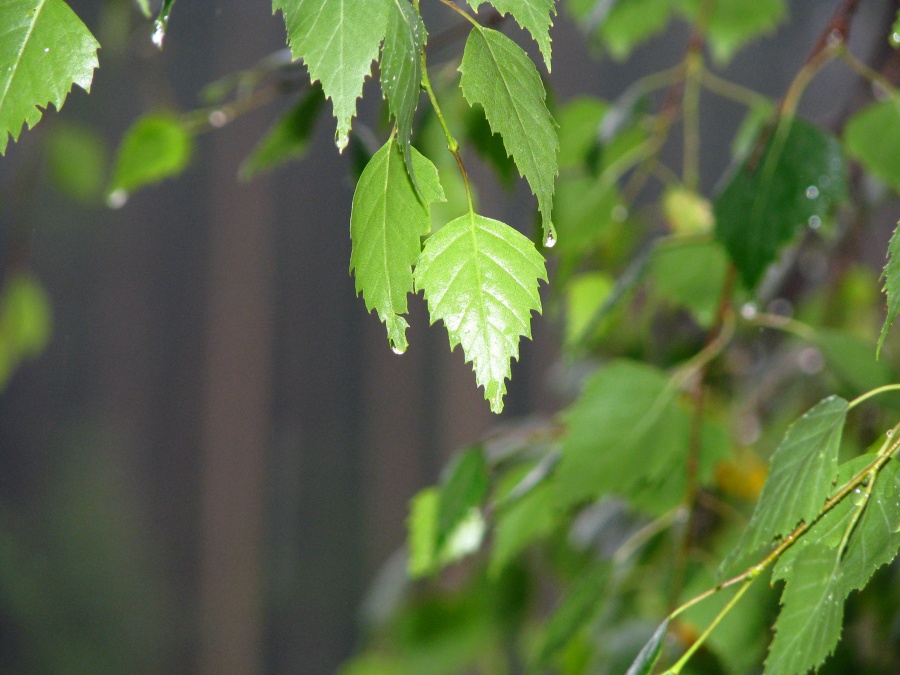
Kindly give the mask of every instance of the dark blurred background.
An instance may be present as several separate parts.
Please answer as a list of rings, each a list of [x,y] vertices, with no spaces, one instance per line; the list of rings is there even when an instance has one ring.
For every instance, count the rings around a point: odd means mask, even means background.
[[[163,53],[150,44],[151,27],[124,1],[77,0],[70,3],[103,45],[91,95],[73,92],[60,115],[51,112],[0,159],[0,265],[29,269],[46,287],[54,315],[51,342],[41,357],[17,370],[0,396],[0,671],[20,673],[329,673],[359,645],[358,607],[379,569],[402,544],[407,502],[417,489],[435,480],[448,454],[511,419],[554,412],[565,399],[557,362],[552,290],[545,289],[547,317],[535,319],[535,341],[523,343],[503,416],[492,416],[460,351],[450,354],[443,326],[429,327],[420,296],[411,300],[410,350],[400,358],[389,350],[382,325],[365,308],[349,275],[349,214],[354,182],[349,158],[337,155],[328,105],[306,159],[248,183],[236,180],[237,167],[288,100],[260,109],[199,138],[195,158],[184,176],[136,193],[119,209],[74,200],[58,191],[43,145],[63,125],[79,125],[97,134],[108,157],[132,120],[147,110],[196,108],[202,86],[284,47],[284,26],[267,1],[176,2]],[[642,47],[626,65],[593,58],[578,30],[563,11],[555,22],[552,86],[559,102],[585,92],[613,100],[636,77],[670,65],[683,53],[688,28],[677,21],[663,39]],[[727,70],[731,78],[776,97],[788,86],[836,3],[806,0],[789,2],[790,20],[773,39],[741,52]],[[729,142],[742,116],[739,108],[708,96],[703,99],[703,183],[709,191],[729,162]],[[521,184],[510,194],[472,157],[483,213],[531,231],[533,200]],[[830,65],[805,96],[800,112],[825,125],[838,124],[844,109],[834,108],[833,90],[865,92],[844,66]],[[896,3],[862,2],[850,46],[864,59],[880,48],[869,37]],[[456,17],[436,2],[422,2],[432,36],[456,24]],[[377,119],[379,91],[369,82],[362,121]],[[435,66],[461,52],[462,38],[433,56]],[[509,21],[502,28],[533,53],[533,44]]]

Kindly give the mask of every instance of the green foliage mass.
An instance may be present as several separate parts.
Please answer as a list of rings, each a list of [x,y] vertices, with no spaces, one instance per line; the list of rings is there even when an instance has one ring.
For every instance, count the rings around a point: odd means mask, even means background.
[[[558,384],[565,407],[559,415],[517,423],[454,456],[439,484],[420,491],[410,502],[407,549],[408,588],[386,622],[371,627],[372,646],[343,669],[349,674],[490,672],[647,673],[666,663],[666,673],[797,674],[820,668],[835,651],[854,673],[873,670],[855,636],[878,618],[867,603],[845,602],[851,594],[891,593],[876,571],[895,560],[900,544],[900,421],[897,417],[897,346],[890,329],[900,311],[900,234],[880,233],[869,214],[896,209],[900,177],[900,96],[885,62],[863,63],[845,43],[856,3],[836,3],[835,13],[777,103],[728,78],[719,67],[783,25],[792,6],[782,0],[479,0],[434,3],[452,19],[439,56],[426,49],[429,31],[417,0],[275,0],[296,65],[272,59],[215,83],[206,93],[214,109],[146,114],[124,134],[108,182],[111,205],[121,206],[127,193],[181,173],[190,161],[195,137],[286,91],[295,96],[241,167],[243,179],[305,156],[323,101],[331,100],[337,148],[362,158],[350,216],[351,271],[366,308],[384,322],[390,348],[406,351],[408,294],[422,292],[432,322],[444,322],[451,350],[460,344],[491,409],[500,414],[522,337],[532,337],[532,313],[547,307],[563,338]],[[60,107],[73,83],[88,89],[97,63],[95,38],[62,0],[8,0],[0,5],[0,152],[41,119],[41,107]],[[570,13],[598,53],[621,61],[660,35],[688,35],[681,60],[633,82],[615,101],[584,95],[555,103],[534,61],[551,66],[551,29],[557,11]],[[9,273],[0,296],[0,380],[41,351],[50,336],[49,302],[32,276]],[[49,173],[71,196],[90,204],[106,181],[106,157],[87,131],[61,125],[48,135]],[[848,65],[879,97],[847,112],[844,128],[816,126],[797,115],[804,91],[831,63]],[[521,176],[536,198],[542,232],[530,239],[530,223],[503,223],[481,213],[471,151],[477,152],[511,190]],[[719,96],[746,109],[731,142],[734,161],[714,188],[704,185],[707,96]],[[385,106],[380,125],[354,120],[364,84],[376,66]],[[887,252],[882,297],[860,240]],[[155,22],[154,42],[161,48],[173,3],[168,1]],[[507,34],[515,21],[534,59]],[[265,89],[274,72],[299,86]],[[883,27],[893,48],[900,45],[899,23]],[[688,24],[688,31],[664,33],[672,23]],[[678,147],[680,167],[667,158]]]

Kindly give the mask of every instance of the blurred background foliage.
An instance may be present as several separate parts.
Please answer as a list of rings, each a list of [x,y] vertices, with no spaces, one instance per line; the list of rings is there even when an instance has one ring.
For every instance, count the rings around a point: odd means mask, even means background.
[[[91,96],[78,95],[9,148],[0,166],[0,240],[4,280],[0,303],[0,452],[0,661],[7,672],[408,673],[623,673],[669,609],[715,583],[717,565],[735,545],[764,483],[768,459],[790,422],[828,393],[851,397],[897,379],[898,339],[890,334],[878,361],[874,349],[885,312],[879,276],[896,218],[900,180],[899,56],[893,45],[896,2],[859,2],[844,55],[836,52],[795,99],[800,118],[774,185],[760,187],[736,168],[762,148],[768,123],[827,27],[839,0],[718,0],[699,63],[688,49],[702,0],[569,0],[555,17],[553,74],[546,77],[561,142],[554,219],[558,232],[543,317],[514,368],[507,409],[498,422],[490,416],[459,353],[447,354],[443,333],[429,328],[421,301],[411,302],[411,352],[395,358],[347,277],[349,203],[356,178],[390,129],[376,90],[367,88],[347,153],[334,152],[329,106],[283,49],[283,26],[263,2],[177,4],[162,53],[151,42],[153,27],[130,1],[71,2],[104,46]],[[480,111],[458,96],[458,66],[465,30],[439,3],[423,2],[432,75],[448,124],[462,139],[480,210],[541,240],[532,199]],[[842,642],[820,673],[900,671],[897,565],[890,565],[848,603]],[[779,596],[759,578],[683,673],[759,673]],[[465,191],[435,116],[421,109],[413,143],[438,166],[448,202],[432,207],[435,230],[465,210]],[[784,231],[755,253],[730,243],[724,224],[760,191],[768,195],[762,219],[785,221]],[[867,449],[896,418],[900,398],[887,396],[851,416],[842,450],[847,459]],[[670,625],[666,653],[683,652],[729,599],[717,596]],[[701,395],[686,369],[723,327],[723,291],[737,311],[728,341],[703,368]],[[683,386],[639,438],[629,433],[681,373]],[[540,59],[528,35],[486,8],[479,15]],[[703,452],[691,455],[693,432]]]

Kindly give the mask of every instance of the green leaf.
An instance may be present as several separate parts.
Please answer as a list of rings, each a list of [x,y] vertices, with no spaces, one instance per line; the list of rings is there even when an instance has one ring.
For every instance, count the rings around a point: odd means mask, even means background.
[[[793,572],[796,560],[809,546],[824,546],[835,550],[841,542],[853,516],[858,507],[851,498],[845,498],[836,504],[812,525],[812,527],[779,557],[772,576],[773,580],[789,578]],[[870,454],[860,456],[841,464],[831,493],[836,493],[860,472],[872,463],[874,457]]]
[[[545,665],[558,653],[595,614],[601,604],[609,573],[609,569],[603,565],[590,569],[577,580],[565,597],[554,610],[547,623],[538,658],[538,665]]]
[[[896,190],[900,190],[900,97],[894,97],[888,100],[872,104],[854,114],[848,121],[844,129],[844,142],[848,155],[860,161],[866,170]]]
[[[880,567],[893,561],[900,548],[900,481],[900,463],[892,458],[878,473],[861,517],[854,529],[842,561],[842,583],[846,593],[865,587],[874,572]],[[862,486],[858,492],[849,496],[846,500],[853,502],[855,498],[861,498]],[[870,454],[867,459],[873,460]]]
[[[47,158],[51,177],[60,190],[82,203],[89,204],[97,202],[101,196],[107,179],[108,165],[107,149],[104,137],[94,129],[81,125],[66,123],[57,123],[52,126],[46,138]]]
[[[509,190],[514,187],[517,175],[517,168],[514,161],[508,155],[502,139],[499,135],[493,133],[481,107],[469,108],[465,120],[467,139],[475,151],[493,168],[503,187]]]
[[[661,654],[667,632],[669,621],[668,616],[655,630],[648,641],[640,651],[635,660],[627,670],[626,675],[649,675],[653,670]]]
[[[551,220],[555,176],[557,172],[557,158],[558,144],[554,122],[545,104],[546,92],[535,66],[521,48],[503,34],[487,28],[475,28],[470,32],[460,67],[462,92],[470,105],[481,104],[493,132],[501,135],[508,154],[511,155],[536,196],[543,219],[544,239],[557,239]]]
[[[537,486],[519,498],[500,509],[495,517],[496,523],[489,567],[489,573],[495,576],[526,547],[547,534],[556,526],[558,518],[554,502],[555,497],[551,484],[545,482]]]
[[[585,16],[588,30],[592,32],[597,26],[597,34],[608,51],[616,60],[622,60],[628,57],[634,48],[665,29],[669,22],[672,10],[672,0],[628,0],[611,3],[611,9],[607,3],[598,18],[597,2],[592,3],[591,9]]]
[[[409,551],[408,570],[410,575],[415,578],[430,574],[435,570],[437,562],[438,511],[440,502],[440,491],[436,488],[427,488],[420,491],[410,502],[410,514],[407,521],[408,534],[407,539]]]
[[[887,297],[887,314],[879,338],[876,351],[876,356],[879,354],[891,326],[900,311],[900,225],[897,226],[890,240],[888,248],[888,260],[882,274],[884,281],[883,289]]]
[[[685,307],[691,311],[700,326],[710,326],[715,316],[728,266],[727,256],[717,242],[685,242],[680,244],[661,247],[654,251],[650,273],[654,281],[655,292],[662,298],[678,306]]]
[[[563,442],[561,459],[557,469],[557,501],[560,506],[568,506],[609,493],[629,495],[639,488],[643,480],[666,466],[671,457],[683,454],[680,449],[687,446],[689,430],[685,420],[674,407],[675,390],[665,372],[646,364],[622,360],[613,362],[601,369],[586,382],[582,393],[565,415],[568,430]]]
[[[61,0],[6,0],[0,12],[0,155],[5,153],[9,136],[16,142],[25,123],[31,129],[42,118],[43,109],[51,104],[59,111],[74,83],[89,92],[94,71],[98,66],[97,51],[100,45],[73,11]]]
[[[24,358],[33,358],[42,353],[50,339],[52,321],[50,303],[44,288],[30,275],[18,273],[9,278],[3,288],[0,297],[0,335],[6,356],[16,362]]]
[[[421,252],[421,238],[429,233],[431,225],[428,203],[444,199],[436,168],[415,149],[412,153],[421,192],[416,191],[405,168],[402,152],[394,136],[372,157],[360,178],[354,195],[351,214],[351,232],[352,248],[350,268],[355,273],[357,294],[362,291],[368,311],[376,310],[380,319],[386,326],[391,347],[402,354],[408,347],[405,331],[409,324],[400,315],[407,313],[407,294],[413,290],[412,266]]]
[[[594,97],[584,96],[570,101],[558,112],[559,164],[560,169],[586,164],[589,153],[598,145],[600,125],[610,108],[609,104]]]
[[[785,17],[786,11],[784,0],[719,0],[715,5],[707,30],[707,36],[713,56],[720,63],[725,63],[745,44],[761,35],[773,32]],[[701,4],[701,0],[680,0],[689,17],[695,18]]]
[[[530,316],[532,311],[542,311],[537,281],[547,279],[545,262],[530,240],[506,224],[470,212],[449,223],[428,239],[415,267],[415,287],[425,292],[432,323],[442,319],[448,331],[451,349],[461,343],[467,361],[473,363],[477,384],[485,388],[485,396],[495,413],[501,413],[506,389],[505,380],[510,377],[510,360],[519,356],[519,336],[531,337]]]
[[[305,156],[318,115],[324,100],[320,86],[314,86],[300,102],[293,107],[272,126],[257,144],[251,153],[241,164],[239,174],[242,179],[248,180],[260,173],[292,160],[300,159]]]
[[[889,44],[895,49],[900,48],[900,10],[898,8],[896,18],[892,26],[892,31],[889,37]]]
[[[489,483],[488,473],[483,450],[479,446],[465,452],[451,465],[447,480],[442,487],[438,520],[439,540],[447,536],[469,513],[471,509],[479,507],[483,502],[487,494]]]
[[[781,246],[790,241],[814,218],[823,220],[833,203],[845,194],[844,166],[840,147],[837,140],[813,126],[798,119],[784,120],[768,138],[762,155],[753,152],[732,178],[714,205],[717,236],[725,245],[747,289],[754,289],[770,262],[775,260]]]
[[[854,394],[859,394],[894,381],[894,374],[890,366],[884,361],[878,361],[872,352],[870,343],[846,332],[834,330],[821,330],[816,333],[816,342],[831,370],[842,381],[847,383]]]
[[[110,187],[111,196],[120,191],[125,194],[138,188],[179,174],[187,165],[191,156],[193,141],[190,133],[178,116],[168,113],[154,113],[140,118],[126,133],[118,150],[116,163]]]
[[[572,277],[565,285],[566,305],[565,343],[573,347],[586,337],[585,333],[592,328],[593,318],[613,291],[615,282],[609,275],[601,272],[590,272]]]
[[[273,0],[273,9],[282,11],[287,29],[288,39],[294,58],[302,59],[307,66],[312,82],[321,81],[326,98],[331,99],[337,123],[335,141],[341,152],[347,145],[351,121],[356,113],[356,99],[361,96],[365,78],[371,74],[372,63],[378,55],[379,47],[386,34],[391,0]]]
[[[413,119],[421,91],[422,69],[421,55],[427,38],[425,27],[419,14],[407,0],[391,0],[391,6],[380,66],[381,87],[387,99],[390,112],[397,122],[398,138],[406,164],[414,183],[418,187],[410,147]]]
[[[831,396],[821,401],[790,426],[770,461],[771,468],[750,523],[744,533],[738,548],[748,553],[790,532],[802,521],[809,523],[819,514],[832,489],[832,483],[837,475],[837,461],[842,433],[848,410],[848,401],[836,396]]]
[[[841,591],[842,584],[839,572],[839,555],[835,550],[824,546],[811,546],[803,551],[794,564],[795,572],[788,578],[781,600],[782,609],[774,626],[775,634],[766,663],[766,675],[792,675],[805,673],[821,664],[833,650],[841,635],[844,597]]]
[[[468,4],[477,12],[480,5],[489,2],[501,14],[511,14],[520,26],[529,32],[537,43],[542,54],[548,73],[551,69],[551,40],[549,36],[549,30],[552,25],[552,14],[556,13],[554,0],[467,0]]]
[[[152,15],[152,13],[149,4],[149,0],[135,0],[136,4],[144,16],[149,19]]]

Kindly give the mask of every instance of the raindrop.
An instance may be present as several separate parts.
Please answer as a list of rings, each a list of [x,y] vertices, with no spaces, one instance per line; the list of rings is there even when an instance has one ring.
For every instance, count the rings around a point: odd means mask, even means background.
[[[544,246],[547,248],[552,248],[556,245],[557,241],[552,231],[547,233],[547,234],[544,240]]]
[[[807,187],[805,194],[808,199],[814,199],[818,198],[819,194],[819,190],[817,186],[813,185]]]
[[[392,350],[394,354],[400,355],[404,354],[406,350],[397,346],[392,344],[391,346],[391,350]]]
[[[47,53],[49,53],[50,49],[49,46],[48,48],[44,48],[44,52]]]
[[[120,188],[113,191],[107,197],[106,203],[109,208],[118,209],[122,207],[127,203],[129,196],[125,190]]]
[[[815,347],[807,347],[798,354],[797,360],[800,370],[806,374],[815,374],[821,371],[824,366],[824,359],[819,349]]]
[[[628,214],[628,208],[621,204],[617,204],[612,210],[611,214],[614,220],[618,222],[623,222],[627,218]]]
[[[886,436],[887,438],[891,438],[893,435],[893,429],[890,429],[886,431]]]
[[[892,46],[896,48],[900,47],[900,33],[894,31],[890,37],[890,42]]]
[[[812,229],[819,229],[822,223],[821,218],[817,215],[812,215],[808,220],[808,226]]]
[[[862,506],[866,501],[868,497],[867,493],[859,489],[861,488],[856,488],[852,496],[852,501],[854,505],[858,506]]]
[[[754,319],[757,315],[758,309],[755,303],[749,302],[744,304],[741,308],[740,312],[742,317],[748,320]]]
[[[228,115],[224,111],[220,110],[213,110],[208,116],[208,120],[211,126],[216,128],[220,128],[224,126],[228,121]]]
[[[155,24],[155,29],[152,35],[151,39],[153,43],[157,48],[162,49],[165,36],[165,25],[163,21],[158,20]]]

